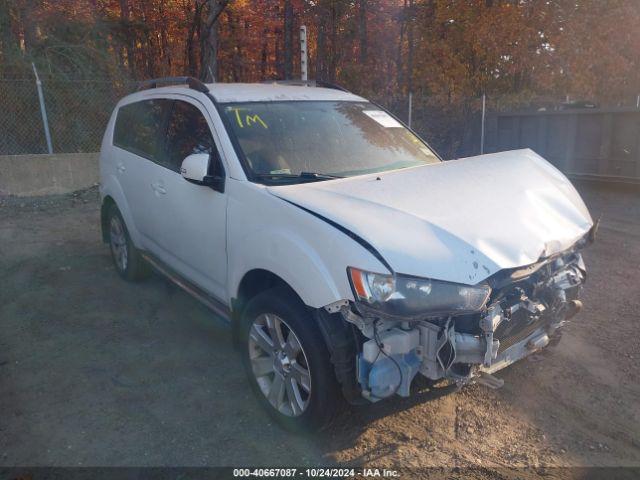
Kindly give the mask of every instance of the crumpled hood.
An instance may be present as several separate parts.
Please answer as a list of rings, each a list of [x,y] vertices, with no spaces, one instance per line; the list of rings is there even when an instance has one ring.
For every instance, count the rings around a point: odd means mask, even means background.
[[[365,239],[381,254],[395,272],[468,284],[476,284],[499,270],[526,265],[569,248],[589,230],[593,223],[585,204],[567,178],[554,167],[532,151],[527,149],[479,156],[371,175],[286,186],[269,187],[270,193],[329,219]]]

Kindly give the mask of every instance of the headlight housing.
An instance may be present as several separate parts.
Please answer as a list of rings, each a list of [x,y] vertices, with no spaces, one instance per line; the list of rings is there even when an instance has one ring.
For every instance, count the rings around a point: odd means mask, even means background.
[[[460,314],[477,312],[485,305],[491,292],[491,288],[487,285],[483,284],[472,286],[442,281],[396,274],[392,275],[369,272],[349,267],[348,272],[349,278],[356,300],[369,307],[388,315],[403,317],[410,317],[422,315]]]

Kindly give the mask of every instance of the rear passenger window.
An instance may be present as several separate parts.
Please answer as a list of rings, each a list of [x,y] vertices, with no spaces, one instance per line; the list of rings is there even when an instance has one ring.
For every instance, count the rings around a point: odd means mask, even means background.
[[[209,127],[205,118],[199,109],[192,104],[181,101],[175,101],[168,124],[166,150],[167,157],[165,162],[167,167],[179,173],[182,162],[187,156],[197,153],[205,153],[212,154],[215,150],[215,144]]]
[[[122,148],[149,159],[154,160],[158,159],[159,138],[163,138],[164,119],[167,108],[171,105],[171,101],[164,99],[155,99],[138,102],[121,107],[117,116],[114,134],[114,145]]]

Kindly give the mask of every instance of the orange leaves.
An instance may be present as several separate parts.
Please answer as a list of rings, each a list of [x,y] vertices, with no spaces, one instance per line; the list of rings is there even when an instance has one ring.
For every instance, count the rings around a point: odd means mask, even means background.
[[[364,94],[407,94],[407,90],[439,97],[441,103],[451,104],[486,92],[493,96],[543,94],[610,101],[623,97],[635,97],[640,91],[640,2],[634,0],[384,0],[293,0],[293,73],[299,75],[298,26],[308,25],[310,77],[339,81]],[[197,74],[201,69],[201,49],[208,9],[205,0],[62,0],[58,2],[33,1],[33,11],[23,18],[18,15],[25,0],[9,0],[15,13],[10,26],[16,45],[26,45],[35,56],[45,51],[52,71],[82,69],[81,62],[72,62],[69,57],[80,48],[90,51],[92,61],[112,62],[93,71],[111,72],[124,71],[137,78],[162,75]],[[282,77],[285,63],[284,26],[284,0],[233,0],[219,18],[217,28],[219,79],[226,81],[257,81]]]

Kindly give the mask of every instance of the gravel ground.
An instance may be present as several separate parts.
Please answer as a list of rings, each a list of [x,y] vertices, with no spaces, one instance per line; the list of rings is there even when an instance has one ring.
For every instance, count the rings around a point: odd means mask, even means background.
[[[122,282],[111,266],[108,250],[100,241],[98,222],[99,208],[96,188],[68,196],[0,199],[0,466],[25,465],[83,466],[358,465],[377,467],[472,467],[476,478],[502,478],[502,467],[531,467],[550,476],[564,472],[543,467],[566,466],[640,466],[640,195],[636,188],[580,186],[594,218],[603,216],[598,241],[584,255],[590,273],[583,297],[585,309],[567,328],[560,346],[514,365],[499,373],[506,385],[496,392],[476,385],[457,392],[448,387],[420,388],[411,399],[397,399],[346,411],[328,431],[312,436],[293,436],[278,429],[260,409],[250,391],[226,326],[192,298],[157,275],[141,285]]]

